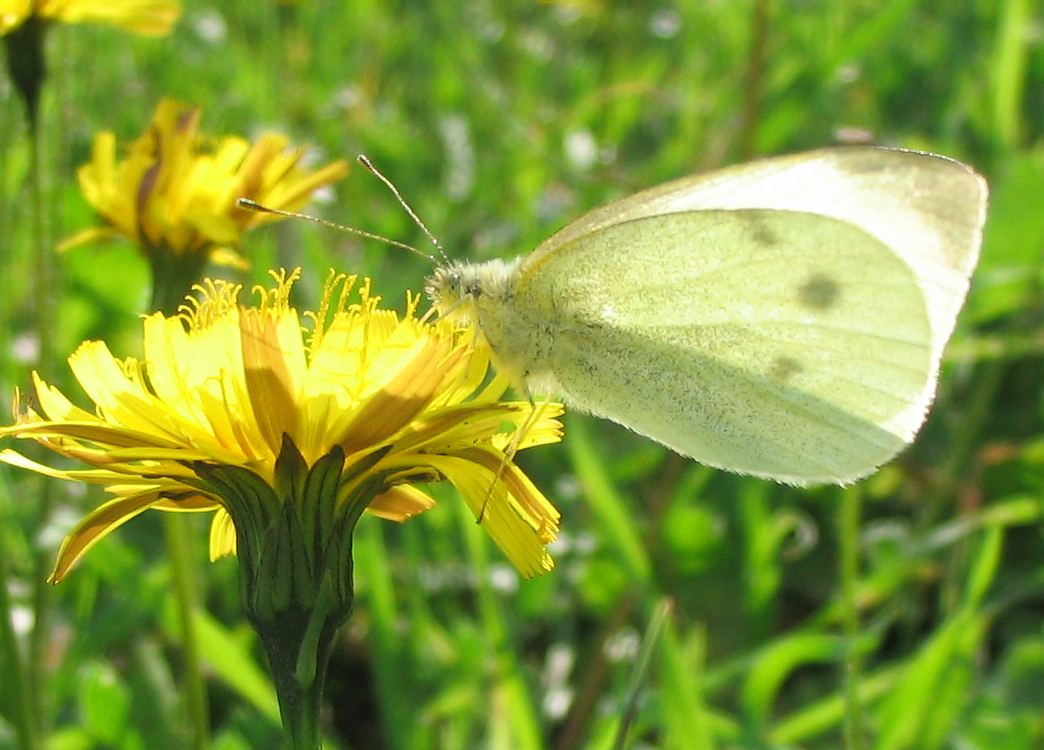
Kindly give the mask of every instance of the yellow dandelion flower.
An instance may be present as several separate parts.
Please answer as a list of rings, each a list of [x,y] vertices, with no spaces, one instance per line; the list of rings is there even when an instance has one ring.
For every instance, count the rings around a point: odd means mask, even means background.
[[[18,26],[26,20],[32,14],[32,0],[0,0],[0,34],[5,34]]]
[[[257,289],[258,305],[239,305],[239,286],[211,280],[197,289],[203,294],[172,317],[157,313],[144,318],[143,359],[116,359],[103,342],[85,341],[68,360],[74,375],[95,406],[93,411],[81,409],[34,373],[36,408],[16,409],[15,424],[0,430],[0,436],[33,439],[56,453],[86,463],[91,469],[56,470],[8,449],[0,452],[0,461],[54,477],[103,485],[113,498],[87,514],[62,544],[51,580],[58,583],[78,559],[107,534],[145,510],[212,512],[211,557],[239,551],[245,588],[257,608],[272,592],[259,590],[284,577],[272,572],[271,565],[305,569],[293,580],[318,582],[325,575],[350,575],[350,532],[362,511],[401,522],[433,505],[425,484],[443,479],[455,484],[476,516],[522,575],[533,576],[553,566],[545,547],[557,533],[559,514],[512,461],[515,450],[560,440],[560,405],[499,401],[508,384],[501,378],[489,379],[489,353],[466,332],[445,321],[425,322],[416,317],[417,298],[411,296],[405,316],[380,308],[367,279],[349,301],[356,278],[330,274],[319,310],[306,314],[312,333],[304,337],[301,318],[288,299],[298,274],[273,273],[276,282],[271,289]],[[292,564],[268,549],[291,535],[289,527],[304,531],[305,549]],[[322,570],[331,546],[339,546],[345,572]]]
[[[124,0],[120,2],[109,0],[36,0],[0,0],[0,34],[9,32],[33,16],[43,21],[52,21],[66,23],[97,23],[111,25],[144,35],[163,35],[169,32],[180,15],[181,5],[180,0]]]
[[[160,101],[149,129],[129,146],[121,159],[113,132],[101,132],[94,139],[92,160],[79,169],[78,176],[84,196],[107,223],[106,227],[88,229],[65,241],[63,249],[109,236],[124,235],[139,245],[151,261],[158,284],[172,273],[188,283],[180,287],[180,295],[193,283],[206,260],[242,265],[242,258],[234,252],[244,231],[279,216],[242,210],[234,205],[243,196],[277,209],[298,209],[313,191],[346,175],[348,165],[342,160],[312,171],[300,166],[303,149],[290,150],[285,137],[267,133],[252,144],[238,137],[223,137],[215,143],[198,132],[200,109],[169,100]]]
[[[0,451],[0,461],[57,478],[103,485],[111,498],[87,514],[62,543],[51,580],[58,583],[79,558],[114,529],[146,510],[212,512],[211,555],[238,554],[242,604],[268,655],[289,747],[320,748],[319,709],[334,634],[350,613],[354,599],[352,545],[353,529],[364,512],[401,522],[433,505],[426,485],[444,479],[456,485],[476,517],[523,575],[531,576],[552,568],[546,545],[555,538],[560,514],[514,464],[515,451],[559,440],[561,405],[501,401],[507,382],[490,374],[490,351],[477,344],[472,332],[445,321],[429,322],[416,316],[419,297],[409,296],[405,316],[380,308],[367,279],[351,297],[356,278],[330,273],[319,309],[299,316],[288,300],[298,273],[274,273],[275,285],[257,289],[257,305],[240,305],[238,285],[210,280],[196,287],[201,296],[170,317],[158,312],[143,319],[143,358],[117,359],[101,341],[85,341],[69,359],[70,367],[95,409],[83,410],[34,373],[35,407],[15,410],[15,425],[0,429],[0,436],[32,439],[57,454],[87,464],[86,469],[55,469],[9,449]],[[311,323],[305,336],[302,318]]]

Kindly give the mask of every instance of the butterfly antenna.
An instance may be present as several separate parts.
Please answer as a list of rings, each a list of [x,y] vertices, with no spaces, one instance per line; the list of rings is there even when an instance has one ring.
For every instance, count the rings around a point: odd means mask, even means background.
[[[360,155],[356,158],[360,164],[380,180],[391,192],[404,210],[427,237],[437,250],[443,261],[448,264],[449,259],[443,247],[439,241],[431,232],[407,202],[393,183],[376,168],[366,155]]]
[[[353,227],[326,220],[315,216],[299,212],[269,207],[247,198],[237,198],[236,207],[246,210],[277,215],[289,218],[301,219],[367,239],[378,241],[396,247],[407,250],[428,260],[433,263],[439,262],[435,257],[412,246],[381,235],[372,233]]]

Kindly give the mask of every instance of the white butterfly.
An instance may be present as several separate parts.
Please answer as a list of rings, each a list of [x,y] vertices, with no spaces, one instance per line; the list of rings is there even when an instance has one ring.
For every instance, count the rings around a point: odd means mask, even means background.
[[[987,200],[986,182],[967,166],[941,156],[891,149],[855,147],[826,149],[765,160],[671,182],[596,209],[564,228],[523,259],[439,267],[429,280],[427,290],[440,314],[475,323],[503,369],[528,393],[558,397],[577,408],[615,421],[711,466],[793,484],[846,483],[867,475],[913,440],[933,399],[941,357],[964,299],[979,250]]]

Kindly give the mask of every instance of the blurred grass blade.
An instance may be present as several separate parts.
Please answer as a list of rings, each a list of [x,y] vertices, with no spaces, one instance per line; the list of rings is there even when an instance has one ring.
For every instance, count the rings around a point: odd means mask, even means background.
[[[837,636],[820,633],[798,633],[777,640],[757,654],[750,672],[743,686],[741,698],[745,714],[754,727],[765,726],[773,714],[773,707],[787,678],[800,668],[811,665],[839,663],[844,644]]]
[[[641,643],[628,685],[621,720],[614,745],[614,750],[624,750],[627,746],[628,733],[637,716],[640,696],[648,679],[651,662],[665,625],[674,610],[673,602],[669,598],[665,598],[657,605]]]
[[[664,723],[668,742],[664,745],[671,750],[713,750],[715,745],[711,728],[712,718],[705,704],[704,691],[705,634],[702,627],[692,629],[685,643],[681,640],[673,621],[667,617],[662,640],[660,689],[662,693]]]
[[[1032,37],[1028,34],[1031,3],[1027,0],[1009,0],[1003,2],[999,16],[991,76],[993,134],[995,146],[999,148],[1013,148],[1019,146],[1022,103],[1022,93],[1024,84],[1028,49]]]
[[[975,658],[985,636],[989,619],[980,609],[982,598],[994,581],[1002,548],[1002,535],[999,526],[985,529],[976,556],[970,566],[963,599],[954,613],[937,629],[917,655],[910,660],[898,687],[880,707],[877,717],[880,730],[877,750],[931,750],[942,747],[953,725],[959,718],[967,700],[966,691],[973,678]]]
[[[360,582],[360,587],[365,587],[365,596],[356,604],[365,606],[371,621],[372,632],[369,638],[381,712],[380,721],[388,747],[396,750],[408,748],[411,722],[407,707],[402,700],[405,679],[402,674],[404,666],[401,651],[401,635],[398,626],[400,616],[395,595],[395,586],[392,576],[392,564],[387,555],[380,525],[372,522],[359,524],[354,539],[355,569],[365,572],[365,583]]]
[[[486,651],[492,655],[494,667],[484,678],[492,681],[490,708],[488,719],[490,738],[488,744],[489,750],[541,750],[544,746],[539,715],[533,704],[535,698],[523,677],[522,658],[516,650],[518,640],[511,631],[509,618],[501,599],[493,588],[489,557],[491,545],[488,535],[463,503],[456,503],[455,507],[461,530],[466,539],[471,567],[477,572],[477,594],[483,633],[487,644]]]
[[[251,654],[248,646],[202,608],[197,608],[193,614],[193,625],[197,638],[200,657],[221,680],[257,709],[277,727],[281,727],[279,712],[274,689],[264,669],[258,665]],[[180,630],[175,613],[177,605],[171,596],[164,605],[165,616],[163,620],[164,629],[170,637],[176,637]]]
[[[635,518],[638,508],[629,508],[625,499],[618,491],[613,480],[606,471],[607,463],[599,454],[590,437],[586,422],[582,419],[571,419],[567,425],[567,439],[562,442],[568,447],[574,468],[584,489],[591,508],[606,532],[605,537],[618,550],[633,577],[640,582],[648,582],[651,575],[651,563],[641,538]]]
[[[20,746],[28,750],[34,750],[39,747],[32,704],[17,638],[12,622],[12,610],[8,590],[9,585],[6,552],[7,546],[5,536],[8,530],[6,526],[0,526],[0,664],[3,668],[4,684],[0,691],[7,705],[3,713],[9,717],[20,742]],[[6,498],[6,481],[3,490]]]

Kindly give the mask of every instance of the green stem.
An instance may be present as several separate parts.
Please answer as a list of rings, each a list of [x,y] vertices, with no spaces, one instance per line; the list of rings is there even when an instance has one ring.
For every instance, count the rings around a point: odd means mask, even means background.
[[[38,347],[36,367],[40,372],[53,372],[55,368],[56,309],[59,292],[53,250],[49,241],[47,230],[50,214],[44,174],[44,157],[45,131],[40,125],[39,110],[39,96],[44,77],[43,52],[43,31],[34,18],[25,30],[32,42],[23,51],[38,59],[23,63],[32,72],[26,74],[31,80],[23,88],[28,118],[30,142],[30,194],[32,262],[32,298],[35,302],[34,329]],[[37,718],[45,715],[41,704],[48,692],[45,688],[46,669],[44,665],[48,634],[51,588],[46,582],[51,563],[50,554],[40,549],[34,553],[33,600],[34,621],[29,640],[28,667],[28,698],[32,703],[32,715]],[[50,518],[54,495],[53,482],[42,481],[38,496],[38,529],[46,526]]]
[[[56,284],[54,253],[47,237],[47,220],[49,215],[44,176],[44,152],[45,129],[39,126],[38,106],[41,77],[32,93],[26,94],[26,104],[31,142],[29,178],[30,182],[33,267],[33,299],[36,305],[35,316],[35,330],[38,346],[37,367],[44,372],[50,371],[54,363],[55,313],[59,296]],[[35,44],[42,45],[42,30],[37,32],[41,37]],[[34,18],[30,23],[34,29],[37,24]],[[37,53],[42,54],[38,48]]]
[[[14,698],[8,717],[12,723],[19,741],[18,746],[27,750],[37,750],[39,744],[34,717],[34,707],[31,699],[32,689],[27,680],[17,642],[17,638],[12,624],[10,601],[8,597],[8,578],[6,556],[5,531],[6,526],[0,526],[0,663],[6,666],[4,671],[5,691]]]
[[[345,451],[336,446],[309,467],[301,452],[285,434],[271,480],[241,467],[194,462],[188,465],[198,478],[200,488],[221,499],[236,526],[236,540],[243,608],[262,641],[276,689],[288,750],[320,750],[319,715],[334,636],[351,613],[355,595],[353,582],[352,535],[361,514],[387,482],[384,474],[366,478],[343,497],[340,491],[373,468],[385,451],[377,451],[346,468]]]
[[[194,254],[179,256],[167,248],[150,249],[148,253],[152,275],[153,289],[149,312],[160,312],[169,317],[175,315],[194,285],[200,281],[206,264],[207,254],[201,251]]]
[[[345,468],[345,452],[337,446],[309,467],[291,439],[285,435],[271,483],[246,468],[196,462],[189,465],[199,478],[201,488],[222,499],[235,524],[244,610],[261,640],[270,664],[288,750],[320,750],[320,714],[327,667],[336,631],[350,615],[354,598],[352,550],[352,535],[362,512],[385,484],[383,475],[362,482],[347,497],[338,497],[339,488],[372,468],[384,453],[379,452]]]
[[[770,22],[769,18],[770,8],[768,0],[755,0],[752,10],[750,40],[745,84],[743,90],[743,109],[742,122],[738,142],[740,155],[745,158],[749,158],[754,154],[757,129],[761,119],[761,114]]]
[[[644,635],[631,673],[622,715],[613,746],[614,750],[624,750],[629,746],[628,739],[629,730],[636,723],[642,691],[648,680],[652,662],[665,627],[674,610],[674,604],[670,598],[663,597],[657,605]]]
[[[165,524],[165,539],[174,589],[181,640],[181,651],[186,710],[190,724],[193,750],[204,750],[209,744],[209,706],[206,685],[202,672],[194,614],[199,607],[197,588],[198,575],[195,569],[191,547],[192,535],[188,534],[185,526],[192,520],[177,514],[169,514]],[[186,270],[171,262],[171,269],[158,269],[156,258],[172,259],[174,255],[164,250],[153,253],[153,291],[149,312],[159,311],[169,316],[175,314],[201,267],[201,263]],[[168,272],[172,269],[185,270],[185,275],[192,277],[187,280],[182,276]]]
[[[173,582],[181,639],[181,652],[186,708],[191,729],[192,745],[193,750],[203,750],[208,746],[209,728],[208,700],[206,686],[202,673],[194,616],[197,607],[196,578],[192,560],[190,538],[186,526],[192,520],[177,514],[168,514],[164,524],[166,544]]]
[[[841,493],[840,527],[839,540],[843,615],[847,649],[844,666],[844,696],[846,705],[844,730],[847,750],[860,750],[864,747],[862,713],[859,692],[861,676],[861,658],[858,652],[860,622],[857,597],[858,593],[859,559],[859,539],[861,508],[861,491],[858,486],[849,488]]]
[[[326,673],[336,631],[344,619],[326,607],[327,597],[320,596],[315,611],[289,611],[265,621],[253,620],[264,646],[275,685],[288,750],[321,750],[320,716]],[[310,662],[314,658],[315,669],[299,670],[301,662]],[[316,622],[321,622],[322,626],[316,634]]]

